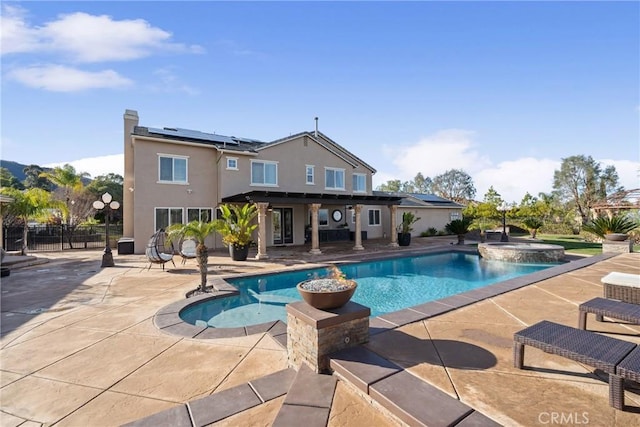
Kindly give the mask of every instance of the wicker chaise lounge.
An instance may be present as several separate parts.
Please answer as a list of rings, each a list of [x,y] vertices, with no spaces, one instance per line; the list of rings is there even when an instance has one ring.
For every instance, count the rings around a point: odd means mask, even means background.
[[[602,321],[602,317],[605,316],[634,324],[640,324],[640,305],[614,300],[602,298],[594,298],[579,305],[579,329],[586,330],[587,313],[595,314],[598,321]]]
[[[640,378],[640,347],[633,343],[587,331],[547,321],[542,321],[514,334],[514,364],[516,368],[522,369],[524,362],[524,349],[526,345],[540,349],[548,353],[555,354],[601,370],[609,374],[609,402],[612,407],[620,410],[624,409],[624,379],[632,380],[637,382]]]

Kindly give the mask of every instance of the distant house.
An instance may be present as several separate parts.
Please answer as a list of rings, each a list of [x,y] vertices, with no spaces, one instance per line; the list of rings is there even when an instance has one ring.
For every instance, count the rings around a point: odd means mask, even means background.
[[[124,117],[124,159],[123,236],[134,239],[134,252],[143,253],[148,239],[157,229],[194,220],[212,220],[216,215],[216,208],[222,203],[254,203],[259,208],[258,227],[254,239],[258,246],[257,258],[268,258],[267,247],[310,243],[310,253],[321,253],[322,244],[330,241],[353,240],[354,250],[363,249],[363,240],[375,238],[388,238],[391,245],[397,245],[396,228],[404,204],[411,198],[372,190],[372,176],[376,172],[374,168],[319,131],[303,132],[270,142],[247,138],[221,135],[179,128],[156,128],[140,126],[137,111],[126,110]],[[223,245],[218,237],[212,237],[207,246],[217,249]]]
[[[421,219],[414,224],[412,235],[417,236],[431,228],[433,228],[438,231],[443,231],[446,225],[453,220],[462,219],[462,212],[464,206],[453,201],[431,194],[421,194],[413,193],[411,194],[406,194],[398,208],[398,214],[401,219],[403,212],[410,211]]]

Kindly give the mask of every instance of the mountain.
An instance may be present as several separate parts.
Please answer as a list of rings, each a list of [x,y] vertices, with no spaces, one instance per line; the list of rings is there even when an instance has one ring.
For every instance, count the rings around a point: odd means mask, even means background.
[[[24,168],[28,166],[28,165],[21,164],[16,162],[4,160],[0,160],[0,167],[3,167],[9,170],[21,183],[27,177],[23,171]]]

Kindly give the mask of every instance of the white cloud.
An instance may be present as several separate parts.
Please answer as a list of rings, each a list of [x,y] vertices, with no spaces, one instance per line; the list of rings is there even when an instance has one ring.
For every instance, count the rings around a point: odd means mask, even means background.
[[[154,92],[169,93],[183,92],[189,95],[196,95],[200,93],[198,90],[186,84],[174,73],[173,68],[175,67],[166,67],[164,68],[158,69],[153,72],[154,77],[158,78],[158,83],[150,85],[150,90]]]
[[[86,172],[90,174],[92,178],[110,173],[124,175],[124,154],[117,154],[115,155],[110,155],[83,159],[72,161],[47,164],[42,166],[49,167],[63,166],[65,164],[70,164],[75,168],[77,172]]]
[[[146,57],[157,51],[201,53],[205,50],[201,46],[176,43],[171,41],[172,36],[170,32],[154,27],[143,19],[123,20],[116,20],[106,15],[91,15],[83,12],[61,15],[55,20],[38,27],[29,25],[25,18],[26,12],[22,9],[3,5],[2,30],[2,53],[61,53],[73,61],[86,63],[106,61],[124,61]]]
[[[0,16],[0,48],[3,54],[26,52],[32,51],[38,49],[39,43],[38,31],[34,28],[30,28],[25,20],[26,12],[23,8],[9,5],[2,5],[2,16]]]
[[[18,81],[26,86],[58,92],[69,92],[100,88],[117,88],[129,86],[133,82],[112,70],[106,70],[95,72],[85,71],[60,65],[50,64],[41,66],[33,66],[25,68],[17,68],[10,71],[7,75],[8,78]]]
[[[403,181],[412,180],[418,172],[432,178],[451,169],[462,169],[472,177],[477,192],[476,199],[481,200],[491,186],[508,202],[519,202],[526,193],[536,196],[541,192],[550,193],[553,189],[553,179],[554,171],[560,168],[561,160],[529,157],[521,157],[495,164],[488,157],[481,154],[481,149],[473,141],[473,132],[462,130],[450,129],[441,131],[422,139],[414,144],[405,144],[404,148],[384,147],[385,156],[391,160],[391,167],[379,171],[374,177],[373,188],[390,180],[399,179]],[[628,189],[640,188],[640,162],[625,160],[598,160],[604,165],[614,164],[618,173],[621,185]]]

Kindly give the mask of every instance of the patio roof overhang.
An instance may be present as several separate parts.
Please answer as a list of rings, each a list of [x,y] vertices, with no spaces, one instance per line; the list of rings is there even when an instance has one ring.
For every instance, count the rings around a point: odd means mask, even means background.
[[[260,191],[252,191],[222,198],[222,202],[227,203],[253,203],[264,202],[274,204],[310,204],[314,203],[325,204],[342,204],[347,205],[352,204],[375,205],[399,205],[403,197],[393,196],[359,195],[353,194],[306,193],[296,192]]]

